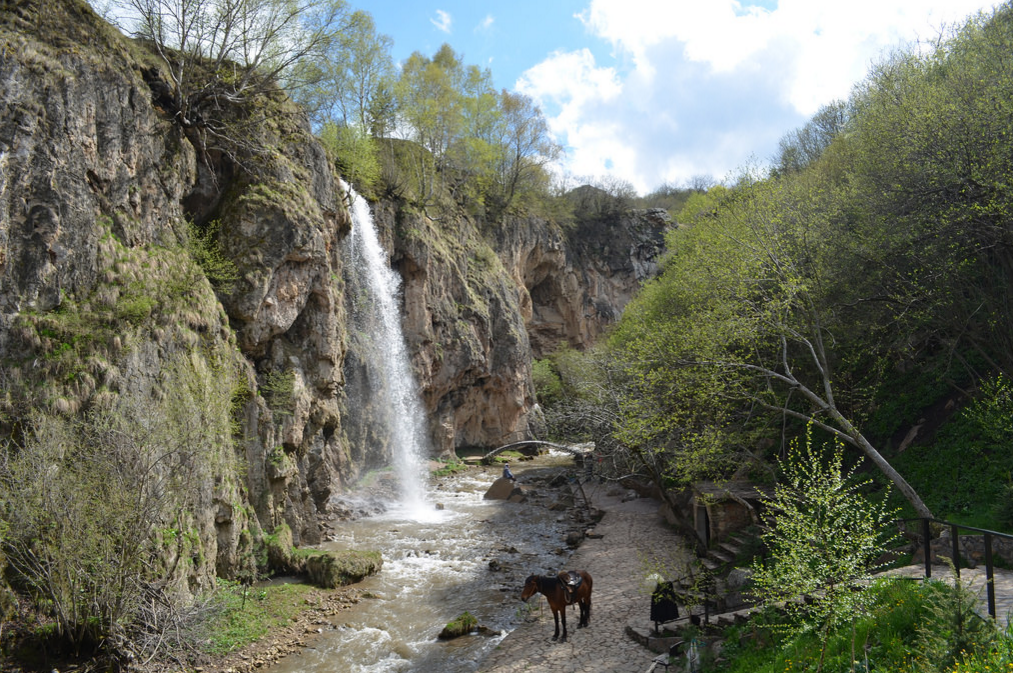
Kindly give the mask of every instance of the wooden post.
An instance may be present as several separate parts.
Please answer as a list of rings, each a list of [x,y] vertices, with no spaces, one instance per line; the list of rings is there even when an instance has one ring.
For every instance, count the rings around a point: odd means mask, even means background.
[[[922,531],[925,569],[925,578],[931,578],[931,552],[930,529],[930,523],[928,518],[922,518]]]

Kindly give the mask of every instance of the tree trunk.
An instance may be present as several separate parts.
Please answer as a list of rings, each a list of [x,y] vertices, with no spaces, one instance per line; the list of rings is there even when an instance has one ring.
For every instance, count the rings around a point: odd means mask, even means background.
[[[846,418],[835,409],[830,409],[831,416],[851,439],[854,444],[882,471],[914,508],[919,517],[928,518],[934,518],[932,513],[914,489],[871,444],[858,429],[853,426]]]

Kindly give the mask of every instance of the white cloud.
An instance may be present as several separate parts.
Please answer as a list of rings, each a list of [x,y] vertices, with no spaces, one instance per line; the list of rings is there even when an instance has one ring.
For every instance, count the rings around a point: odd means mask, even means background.
[[[600,174],[607,170],[643,189],[709,172],[720,178],[748,162],[751,154],[761,161],[768,159],[779,138],[811,116],[822,105],[848,95],[853,85],[864,78],[871,64],[889,50],[936,37],[942,26],[958,22],[990,3],[986,0],[781,0],[771,10],[735,0],[591,0],[587,8],[577,16],[591,34],[610,43],[617,68],[596,60],[589,50],[555,54],[522,75],[516,87],[539,101],[550,120],[550,127],[570,149],[570,171]]]
[[[476,27],[476,31],[487,31],[494,25],[495,19],[492,15],[487,15]]]
[[[437,17],[435,18],[431,18],[430,21],[437,29],[447,34],[451,33],[452,17],[447,11],[436,9]]]

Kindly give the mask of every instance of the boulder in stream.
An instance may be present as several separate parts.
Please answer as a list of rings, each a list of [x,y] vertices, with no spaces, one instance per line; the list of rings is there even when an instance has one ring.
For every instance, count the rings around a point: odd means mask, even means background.
[[[501,477],[494,482],[484,495],[484,499],[501,500],[510,500],[514,502],[521,502],[525,496],[523,489],[515,484],[513,480]],[[521,499],[514,499],[519,496]]]
[[[477,619],[472,615],[466,611],[445,626],[439,635],[439,639],[444,640],[452,639],[469,634],[478,627]]]
[[[326,552],[306,558],[306,570],[312,583],[323,588],[333,588],[361,581],[366,577],[378,573],[382,567],[383,561],[380,552],[351,550],[347,551]]]

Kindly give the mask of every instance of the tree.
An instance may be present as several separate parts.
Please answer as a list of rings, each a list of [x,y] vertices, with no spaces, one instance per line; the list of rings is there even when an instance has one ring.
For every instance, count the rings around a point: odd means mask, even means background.
[[[119,0],[120,4],[135,17],[135,33],[149,44],[164,64],[169,83],[154,82],[158,103],[166,108],[204,158],[212,148],[237,156],[237,148],[253,149],[244,133],[231,127],[227,110],[275,90],[281,80],[286,79],[289,87],[300,86],[294,66],[307,57],[324,53],[338,34],[346,30],[348,14],[343,0],[135,0]]]
[[[540,187],[541,180],[547,167],[561,157],[562,149],[551,137],[545,119],[540,110],[527,95],[513,93],[503,90],[500,95],[500,109],[502,113],[502,134],[500,144],[503,149],[502,159],[498,168],[502,193],[501,199],[501,209],[508,209],[519,194],[527,190],[534,190]]]
[[[853,307],[867,303],[860,293],[869,287],[853,284],[848,259],[845,200],[835,182],[817,170],[776,179],[740,181],[738,188],[706,210],[691,227],[672,231],[668,241],[671,252],[665,272],[628,307],[611,343],[627,353],[639,375],[664,396],[685,369],[707,369],[717,397],[736,401],[743,410],[767,409],[785,417],[810,421],[861,451],[891,480],[921,516],[932,516],[920,497],[862,433],[857,423],[868,404],[861,396],[875,387],[880,347],[869,339],[868,314],[856,315]],[[867,357],[861,374],[870,378],[839,390],[836,367],[845,357]],[[662,429],[669,421],[659,415],[638,422]]]
[[[697,393],[707,394],[710,389],[683,379],[684,386],[669,388],[666,395],[645,395],[646,381],[638,378],[629,363],[620,360],[616,352],[605,348],[598,348],[584,354],[567,349],[553,353],[550,357],[565,397],[544,409],[553,435],[594,443],[599,476],[625,484],[651,485],[668,508],[676,526],[701,556],[706,553],[706,545],[676,494],[693,481],[723,473],[734,456],[714,439],[722,425],[720,418],[724,410],[711,406],[686,403]],[[666,418],[667,424],[661,429],[643,419]],[[706,418],[694,417],[692,413],[707,408],[712,413]],[[665,404],[664,409],[655,408],[655,404]]]
[[[887,547],[884,532],[892,515],[883,506],[869,503],[859,490],[870,482],[855,480],[855,467],[845,470],[842,445],[836,441],[826,456],[812,445],[811,435],[807,435],[804,448],[793,442],[786,460],[780,461],[784,480],[775,486],[774,496],[766,501],[768,530],[762,537],[770,553],[767,562],[755,565],[753,579],[756,593],[766,602],[781,605],[794,617],[796,628],[818,630],[822,646],[816,671],[821,671],[831,628],[855,620],[867,607],[869,595],[866,589],[875,561]]]
[[[896,271],[891,280],[896,292],[905,291],[919,299],[909,308],[923,314],[921,334],[940,343],[967,367],[966,348],[973,349],[991,370],[1013,373],[1013,324],[1008,306],[1013,297],[1013,242],[1008,225],[1011,203],[1009,186],[1013,180],[1013,69],[1009,58],[1013,45],[1013,8],[1007,3],[990,13],[982,13],[951,33],[941,37],[932,50],[897,53],[878,65],[854,95],[856,113],[848,134],[853,164],[853,186],[864,195],[865,220],[872,228],[889,222],[890,233],[877,236]]]
[[[389,121],[381,117],[390,116],[383,99],[389,95],[389,88],[395,71],[390,52],[394,43],[391,37],[377,33],[372,16],[362,10],[353,12],[343,23],[342,29],[315,58],[304,58],[298,65],[299,79],[311,83],[295,90],[292,95],[307,111],[315,126],[320,127],[328,123],[356,128],[363,132],[387,125]]]
[[[835,101],[821,107],[813,117],[802,127],[788,133],[779,142],[777,159],[775,165],[775,172],[782,174],[801,170],[818,160],[831,143],[844,129],[849,117],[848,104],[843,101]]]

